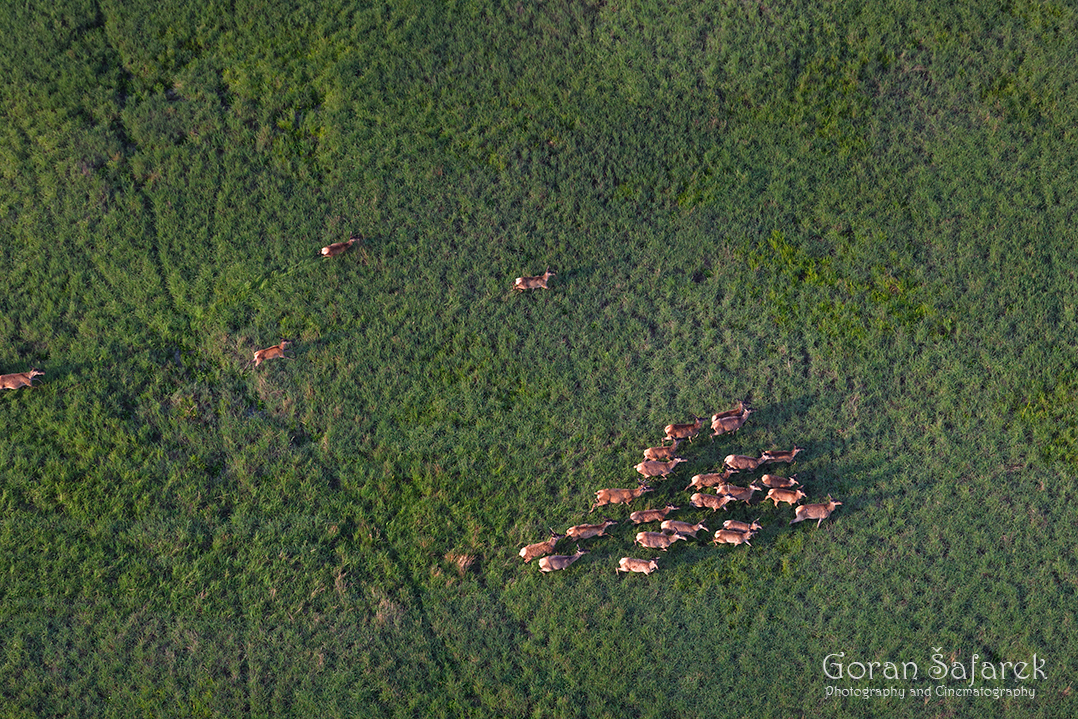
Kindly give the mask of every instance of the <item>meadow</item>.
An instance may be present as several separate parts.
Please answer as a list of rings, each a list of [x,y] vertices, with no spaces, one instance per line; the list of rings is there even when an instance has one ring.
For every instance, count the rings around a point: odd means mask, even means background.
[[[0,13],[0,374],[43,369],[33,388],[0,393],[0,717],[808,717],[812,716],[1067,717],[1075,715],[1078,420],[1076,172],[1078,135],[1078,13],[1069,4],[1023,0],[958,4],[803,0],[785,5],[709,0],[265,3],[34,0]],[[729,517],[763,524],[751,547],[712,546],[709,533],[656,553],[631,545],[636,528],[622,520],[567,571],[543,575],[516,552],[568,526],[671,502],[713,530]],[[716,514],[687,507],[689,477],[716,469],[727,454],[793,447],[805,447],[793,466],[812,501],[843,501],[828,521],[788,525],[794,510],[758,502]],[[685,463],[635,504],[588,512],[598,488],[635,486],[642,449],[659,443],[664,425],[731,408],[744,399],[757,410],[738,433],[683,444]],[[829,678],[827,662],[917,664],[917,678]],[[1034,662],[1044,674],[986,676],[977,663]],[[653,575],[615,575],[620,556],[660,557]],[[513,277],[557,271],[547,291],[512,293]],[[288,359],[251,367],[251,352],[289,338]],[[947,696],[969,687],[1034,691],[1035,696]],[[905,689],[904,697],[836,696],[828,689]],[[355,236],[361,243],[328,261],[319,248]]]

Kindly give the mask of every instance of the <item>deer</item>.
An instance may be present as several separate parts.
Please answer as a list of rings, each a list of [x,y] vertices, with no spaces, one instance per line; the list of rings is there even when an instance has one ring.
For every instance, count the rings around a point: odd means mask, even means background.
[[[548,281],[552,276],[556,276],[556,272],[548,270],[541,276],[519,277],[514,280],[513,286],[513,290],[518,291],[522,291],[532,289],[548,289]]]
[[[608,536],[605,532],[607,528],[618,523],[617,521],[609,518],[604,518],[603,522],[596,524],[585,524],[573,526],[566,530],[566,535],[571,538],[578,541],[583,539]]]
[[[551,534],[550,538],[542,542],[531,544],[524,547],[519,551],[519,555],[523,558],[525,563],[529,563],[532,559],[549,554],[553,551],[557,541],[566,535],[556,534],[551,528]]]
[[[666,520],[661,523],[661,528],[664,532],[671,531],[677,534],[696,537],[697,532],[702,529],[706,531],[710,531],[702,522],[694,524],[677,520]]]
[[[254,352],[254,364],[256,368],[264,361],[275,358],[287,358],[284,353],[285,348],[293,343],[283,339],[278,345],[260,350]]]
[[[7,389],[17,389],[23,387],[33,387],[32,381],[36,377],[45,375],[43,371],[33,368],[29,372],[0,375],[0,388]]]
[[[673,424],[667,425],[664,429],[665,435],[663,440],[676,440],[689,439],[691,441],[699,432],[703,425],[704,418],[696,417],[694,423],[680,424]]]
[[[622,572],[632,572],[643,573],[647,575],[658,569],[656,559],[648,560],[628,557],[624,557],[619,560],[619,566],[615,571],[619,574]]]
[[[713,431],[712,438],[727,433],[735,432],[743,426],[748,417],[752,412],[752,410],[746,409],[742,416],[730,417],[713,417],[711,427]]]
[[[676,533],[670,534],[663,532],[638,532],[635,537],[635,542],[643,547],[665,550],[678,540],[685,540],[685,536]]]
[[[720,495],[730,495],[731,490],[735,493],[742,489],[741,486],[730,483],[723,482],[717,484],[712,488],[714,493]],[[731,501],[735,498],[731,497]]]
[[[713,487],[723,483],[733,474],[733,470],[726,470],[721,473],[710,473],[695,475],[685,490],[686,491],[693,488],[702,489]]]
[[[713,544],[718,544],[723,543],[737,545],[744,544],[752,546],[749,540],[752,536],[751,533],[728,529],[718,529],[714,535]]]
[[[828,494],[828,502],[803,505],[795,508],[796,518],[790,522],[791,525],[802,521],[816,519],[818,529],[823,519],[828,518],[837,506],[839,506],[843,503],[835,501]]]
[[[723,508],[724,512],[726,504],[736,500],[727,494],[718,495],[703,493],[694,493],[690,500],[690,504],[696,508],[710,508],[713,512]]]
[[[666,445],[655,447],[651,447],[644,450],[643,455],[645,460],[668,460],[674,458],[676,450],[682,440],[674,440],[673,445]]]
[[[711,427],[713,431],[712,437],[739,430],[744,424],[753,410],[740,402],[740,409],[735,411],[730,411],[713,415]]]
[[[572,555],[550,555],[542,557],[539,561],[539,571],[546,573],[561,570],[567,568],[584,554],[589,552],[578,547],[576,553]]]
[[[765,499],[771,499],[775,504],[776,508],[780,502],[787,503],[791,505],[795,505],[799,501],[807,496],[804,492],[799,489],[773,488],[768,491]]]
[[[732,531],[738,531],[752,535],[759,531],[762,527],[755,519],[751,524],[737,520],[726,520],[723,525],[724,529]]]
[[[759,464],[774,463],[782,462],[787,463],[793,462],[797,454],[805,449],[795,445],[793,449],[788,451],[763,451],[760,458]]]
[[[799,483],[796,478],[796,474],[787,478],[769,474],[764,474],[762,478],[759,480],[762,485],[769,488],[774,488],[787,489],[799,485]]]
[[[736,501],[743,501],[747,503],[751,501],[751,497],[755,491],[759,491],[763,489],[754,482],[746,487],[742,487],[730,485],[726,485],[725,490],[725,494]]]
[[[736,471],[755,470],[762,463],[763,459],[744,455],[728,455],[724,460],[724,466]]]
[[[321,255],[326,258],[334,257],[343,253],[357,241],[357,238],[353,237],[347,241],[335,243],[333,243],[321,249]]]
[[[744,412],[749,407],[741,400],[739,400],[737,409],[726,410],[712,415],[713,420],[719,418],[738,416]]]
[[[634,469],[647,478],[659,477],[664,478],[673,471],[678,464],[688,461],[682,458],[676,457],[666,462],[660,461],[644,461],[634,466]]]
[[[643,493],[653,491],[652,488],[642,483],[637,489],[601,489],[596,492],[596,501],[589,511],[589,513],[598,507],[610,504],[628,504],[633,500],[643,495]]]
[[[642,510],[631,513],[629,518],[634,524],[638,524],[662,520],[671,512],[679,509],[679,507],[672,505],[666,505],[666,507],[661,509],[654,509]]]

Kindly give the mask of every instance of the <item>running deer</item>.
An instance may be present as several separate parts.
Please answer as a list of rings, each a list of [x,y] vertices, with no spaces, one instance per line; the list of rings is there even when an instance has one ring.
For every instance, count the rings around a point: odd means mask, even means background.
[[[790,522],[791,525],[802,521],[817,519],[817,527],[819,527],[823,519],[828,518],[837,506],[839,506],[843,503],[832,500],[829,494],[827,503],[808,504],[797,507],[795,510],[796,518]]]
[[[7,389],[17,389],[23,387],[33,387],[32,382],[35,377],[43,376],[44,372],[35,368],[25,373],[16,373],[0,375],[0,388]]]
[[[657,549],[664,551],[676,541],[686,539],[685,536],[676,533],[670,534],[662,532],[638,532],[635,537],[635,542],[643,547]]]
[[[650,522],[663,520],[670,512],[678,510],[680,508],[673,505],[668,505],[664,508],[660,509],[652,509],[636,511],[630,514],[629,519],[635,524],[645,523]]]
[[[657,447],[652,447],[645,449],[643,454],[645,460],[668,460],[675,457],[676,449],[682,440],[675,440],[672,445],[665,445]]]
[[[754,482],[747,487],[742,487],[730,485],[726,485],[724,489],[725,493],[733,499],[737,501],[743,501],[747,503],[751,501],[751,497],[755,491],[759,491],[763,489]]]
[[[702,529],[706,531],[710,531],[702,522],[695,524],[677,520],[664,520],[661,525],[661,529],[665,532],[672,531],[677,534],[691,536],[695,538],[698,531]]]
[[[515,279],[513,286],[513,290],[520,291],[532,289],[548,289],[548,281],[552,276],[556,276],[556,273],[548,269],[543,275],[527,277],[519,277]]]
[[[688,439],[691,441],[699,432],[703,425],[704,418],[697,417],[693,423],[667,425],[664,429],[665,435],[663,440],[679,440]]]
[[[647,478],[659,477],[664,478],[675,469],[678,464],[688,461],[682,458],[676,457],[666,462],[660,461],[644,461],[634,466],[634,469]]]
[[[736,471],[751,471],[756,469],[762,462],[764,458],[758,458],[742,455],[728,455],[724,460],[724,466],[728,467]]]
[[[618,523],[617,521],[605,517],[603,522],[596,524],[585,524],[573,526],[566,530],[566,535],[571,538],[578,541],[584,539],[596,537],[610,536],[605,534],[605,529]]]
[[[733,473],[730,469],[720,473],[710,473],[697,475],[693,477],[690,483],[685,489],[687,491],[692,488],[703,489],[717,486],[725,482]]]
[[[545,541],[525,546],[519,552],[519,556],[523,557],[525,564],[538,557],[549,554],[553,551],[557,541],[566,535],[556,534],[551,528],[551,537]]]
[[[285,358],[284,349],[293,343],[283,340],[278,345],[260,350],[254,352],[254,364],[256,368],[264,361],[275,358]]]
[[[745,533],[754,534],[763,528],[755,519],[751,524],[737,520],[726,520],[723,525],[724,529],[732,531],[739,531]]]
[[[585,550],[578,548],[575,554],[571,555],[550,555],[542,557],[539,561],[539,570],[545,573],[565,569],[578,559],[584,554],[589,553]]]
[[[735,493],[742,489],[739,485],[723,482],[714,485],[713,490],[714,493],[720,495],[730,495],[731,490]],[[733,499],[732,495],[730,499]]]
[[[748,407],[743,401],[739,400],[737,409],[726,410],[712,415],[713,419],[738,416],[744,412]]]
[[[712,437],[722,434],[736,431],[742,427],[753,410],[745,406],[741,402],[741,409],[734,411],[730,411],[713,415],[711,427],[713,431]]]
[[[749,540],[752,536],[752,533],[728,529],[718,529],[714,535],[713,544],[718,544],[723,543],[737,545],[744,544],[752,546]]]
[[[759,480],[762,485],[768,488],[772,488],[787,489],[799,485],[796,474],[787,478],[769,474],[764,474],[762,478]]]
[[[735,501],[733,497],[725,494],[721,495],[717,495],[704,493],[694,493],[690,500],[690,504],[696,508],[710,508],[713,512],[722,509],[725,511],[725,506],[729,503]]]
[[[788,451],[763,451],[760,458],[759,464],[784,462],[783,463],[793,462],[797,454],[805,449],[795,445],[793,449]]]
[[[616,570],[616,573],[627,572],[632,572],[643,573],[647,575],[658,569],[656,559],[648,560],[628,557],[624,557],[619,560],[619,566]]]
[[[610,504],[628,504],[633,500],[643,495],[643,493],[653,491],[649,486],[643,484],[635,489],[603,489],[596,491],[596,501],[589,511],[590,512],[600,506],[604,506]]]
[[[804,492],[799,489],[773,488],[768,491],[765,499],[771,499],[775,504],[776,508],[780,502],[794,505],[799,501],[807,496]]]
[[[357,238],[353,237],[347,241],[335,243],[333,243],[321,249],[321,255],[326,258],[333,257],[343,253],[357,241]]]

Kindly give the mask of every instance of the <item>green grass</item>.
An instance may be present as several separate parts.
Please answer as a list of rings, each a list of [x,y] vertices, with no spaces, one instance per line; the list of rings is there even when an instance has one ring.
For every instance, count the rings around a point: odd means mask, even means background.
[[[317,5],[32,3],[5,13],[0,34],[0,339],[0,373],[45,370],[36,387],[0,395],[0,713],[27,716],[1050,716],[1073,715],[1078,557],[1073,545],[1076,451],[1075,311],[1076,13],[1062,4],[739,3],[557,2]],[[727,454],[805,446],[795,467],[811,501],[843,501],[829,521],[789,526],[790,507],[734,507],[722,517],[683,508],[683,520],[761,519],[752,547],[712,546],[707,538],[674,544],[653,576],[614,576],[619,556],[655,556],[631,545],[635,527],[619,523],[567,572],[545,575],[518,560],[518,548],[588,519],[595,489],[635,485],[634,465],[667,425],[728,408],[741,398],[757,409],[739,433],[684,445],[687,462],[634,506],[603,508],[620,520],[640,506],[687,505],[688,477],[716,468]],[[918,662],[920,688],[937,647],[948,662],[1045,660],[1046,679],[982,683],[1036,689],[1035,698],[827,698],[827,685],[883,687],[895,682],[835,682],[823,675],[823,660]],[[512,294],[512,278],[556,269],[549,291]],[[286,338],[290,358],[251,368],[251,352]],[[321,246],[356,235],[363,243],[330,262],[318,257]]]

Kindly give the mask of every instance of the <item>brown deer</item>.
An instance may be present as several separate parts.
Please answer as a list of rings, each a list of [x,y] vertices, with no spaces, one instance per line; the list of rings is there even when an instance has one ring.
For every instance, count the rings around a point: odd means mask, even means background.
[[[747,503],[751,501],[751,497],[755,491],[759,491],[763,489],[754,482],[747,487],[742,487],[730,485],[725,485],[725,493],[733,499],[737,501],[743,501]]]
[[[628,557],[624,557],[619,560],[619,567],[616,569],[616,573],[627,572],[632,572],[643,573],[647,575],[658,569],[656,560],[647,560]]]
[[[629,519],[635,524],[637,524],[663,520],[670,512],[678,510],[680,508],[673,505],[668,505],[664,508],[660,509],[652,509],[636,511],[630,514]]]
[[[571,555],[550,555],[542,557],[539,561],[539,570],[545,573],[565,569],[578,559],[584,554],[589,553],[585,550],[578,548],[575,554]]]
[[[712,420],[711,427],[713,431],[712,437],[739,430],[744,424],[753,410],[740,403],[740,409],[735,411],[730,411],[713,415]]]
[[[285,348],[293,343],[283,339],[278,345],[260,350],[254,352],[254,364],[256,368],[264,361],[275,358],[287,358],[284,353]]]
[[[543,275],[527,277],[519,277],[515,279],[513,286],[513,290],[518,291],[533,289],[548,289],[548,281],[552,276],[556,276],[556,273],[548,269]]]
[[[35,377],[43,376],[44,372],[34,368],[28,372],[0,375],[0,388],[7,389],[17,389],[23,387],[33,387],[32,382]]]
[[[837,506],[839,506],[843,503],[832,500],[829,494],[827,503],[808,504],[797,507],[795,510],[796,518],[790,522],[791,525],[802,521],[817,519],[817,527],[819,527],[823,519],[828,518]]]
[[[682,458],[676,457],[667,462],[659,461],[644,461],[634,466],[634,469],[647,478],[659,477],[664,478],[675,469],[678,464],[688,461]]]
[[[523,557],[525,564],[535,558],[552,553],[558,540],[564,537],[564,535],[558,534],[551,529],[551,537],[545,541],[525,546],[519,552],[519,556]]]
[[[737,409],[726,410],[712,415],[713,419],[720,418],[738,416],[742,414],[749,407],[741,400],[739,400]]]
[[[713,490],[714,493],[720,495],[729,495],[731,492],[736,493],[743,488],[738,485],[724,482],[714,485]]]
[[[732,531],[739,531],[745,533],[754,534],[763,528],[755,519],[751,524],[737,520],[726,520],[723,525],[724,529]]]
[[[605,517],[603,523],[593,524],[585,524],[573,526],[566,530],[566,535],[571,538],[578,541],[583,539],[607,536],[604,531],[609,527],[618,523],[617,521]]]
[[[643,493],[653,491],[649,486],[643,484],[635,489],[601,489],[596,492],[596,501],[589,511],[590,512],[600,506],[604,506],[610,504],[628,504],[633,500],[643,495]]]
[[[721,473],[709,473],[697,475],[693,477],[690,483],[685,489],[687,491],[692,488],[703,489],[717,486],[723,483],[733,474],[733,470],[726,470]]]
[[[695,524],[677,520],[664,520],[661,525],[661,529],[665,532],[672,531],[677,534],[696,537],[697,532],[702,529],[708,531],[710,531],[702,522]]]
[[[780,462],[787,463],[793,462],[798,453],[805,449],[795,445],[793,449],[788,451],[764,451],[761,455],[759,464],[772,463],[776,463]]]
[[[684,536],[676,533],[670,534],[662,532],[638,532],[635,537],[635,542],[643,547],[665,550],[678,540],[685,540]]]
[[[758,458],[742,455],[728,455],[724,460],[724,466],[728,467],[736,471],[751,471],[756,469],[762,462],[762,457]]]
[[[675,440],[672,445],[665,445],[657,447],[652,447],[645,449],[643,454],[645,460],[668,460],[675,457],[676,449],[682,440]]]
[[[725,506],[729,503],[735,501],[734,498],[726,494],[718,495],[703,493],[694,493],[690,500],[690,504],[696,508],[710,508],[713,512],[722,509],[725,511]]]
[[[799,489],[773,488],[768,491],[765,499],[771,499],[775,504],[776,508],[780,502],[794,505],[799,501],[807,496],[806,494]]]
[[[797,475],[793,475],[788,478],[780,477],[776,475],[764,474],[762,478],[759,480],[762,485],[769,488],[789,489],[800,484],[796,479]]]
[[[679,440],[688,439],[691,441],[699,432],[703,425],[704,419],[697,417],[694,423],[680,424],[673,424],[667,425],[664,429],[665,435],[663,440]]]
[[[723,543],[737,545],[744,544],[752,546],[749,540],[752,536],[752,533],[728,529],[720,529],[715,532],[713,542],[715,544]]]
[[[343,253],[357,241],[357,238],[353,237],[347,241],[335,243],[333,243],[321,249],[321,255],[327,258],[334,257]]]

